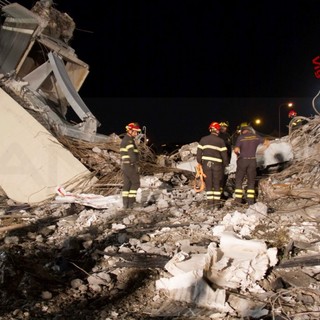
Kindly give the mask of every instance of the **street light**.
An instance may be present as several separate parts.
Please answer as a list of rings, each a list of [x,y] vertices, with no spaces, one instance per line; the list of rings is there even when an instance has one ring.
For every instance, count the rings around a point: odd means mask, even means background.
[[[262,122],[260,118],[257,118],[254,120],[254,124],[259,126],[261,123]]]
[[[252,120],[252,124],[254,125],[254,129],[260,126],[262,122],[263,121],[259,118],[256,118]]]
[[[281,114],[280,110],[282,106],[286,106],[290,108],[293,106],[293,103],[289,102],[290,103],[283,103],[279,105],[278,110],[278,121],[279,119],[278,128],[278,133],[280,139],[281,136]]]

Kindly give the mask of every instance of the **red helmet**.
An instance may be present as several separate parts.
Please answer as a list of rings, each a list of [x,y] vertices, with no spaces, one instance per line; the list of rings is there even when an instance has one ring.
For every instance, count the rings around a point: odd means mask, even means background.
[[[219,132],[221,127],[219,123],[216,122],[212,122],[209,126],[209,131],[215,130],[215,131]]]
[[[295,118],[293,117],[297,116],[297,112],[294,110],[290,110],[288,114],[289,119],[290,118]]]
[[[128,131],[131,130],[139,132],[141,132],[141,130],[139,124],[135,122],[131,122],[133,123],[129,123],[126,127],[127,132]]]

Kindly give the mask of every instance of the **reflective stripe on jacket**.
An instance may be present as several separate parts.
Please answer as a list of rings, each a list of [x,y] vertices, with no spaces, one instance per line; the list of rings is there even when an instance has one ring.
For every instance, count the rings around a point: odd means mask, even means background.
[[[264,142],[264,138],[261,137],[256,134],[249,132],[242,134],[237,138],[236,144],[235,146],[240,148],[240,158],[251,159],[255,159],[256,155],[256,151],[259,144],[261,144]]]
[[[223,139],[219,137],[215,134],[211,134],[206,136],[205,136],[200,139],[197,149],[197,161],[198,163],[202,163],[204,161],[211,161],[219,163],[222,163],[226,167],[229,163],[229,158],[227,152],[227,148]]]
[[[120,144],[120,153],[123,165],[124,164],[137,164],[139,160],[139,151],[135,143],[134,139],[127,134],[123,137],[123,138]]]

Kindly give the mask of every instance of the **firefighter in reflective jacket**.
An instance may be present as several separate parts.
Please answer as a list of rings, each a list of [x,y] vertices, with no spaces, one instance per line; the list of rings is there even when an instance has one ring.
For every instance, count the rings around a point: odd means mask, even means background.
[[[120,153],[122,162],[121,166],[123,174],[123,187],[122,191],[123,207],[125,209],[132,209],[134,205],[136,199],[137,191],[140,186],[140,177],[138,169],[139,156],[139,152],[135,142],[135,139],[141,131],[138,123],[131,122],[126,127],[126,133],[123,138],[120,144]]]
[[[234,150],[238,158],[237,161],[237,167],[235,177],[235,201],[241,203],[244,193],[242,188],[244,179],[246,176],[247,180],[246,200],[249,205],[254,204],[255,200],[255,180],[257,172],[256,171],[257,166],[256,159],[256,151],[259,144],[264,144],[267,148],[271,142],[255,134],[252,126],[245,125],[240,128],[241,132],[240,136],[237,139]]]
[[[207,201],[210,206],[214,208],[219,208],[220,206],[221,191],[220,187],[224,172],[224,168],[229,164],[229,158],[227,152],[227,148],[223,139],[218,136],[220,129],[220,125],[216,122],[212,122],[209,126],[209,130],[210,134],[205,136],[201,138],[198,144],[197,151],[197,160],[198,164],[202,165],[203,172],[205,175],[206,195]]]
[[[297,112],[294,110],[290,110],[288,114],[288,118],[291,119],[289,126],[290,125],[291,125],[292,129],[293,130],[299,127],[304,124],[303,120],[302,119],[297,117]]]

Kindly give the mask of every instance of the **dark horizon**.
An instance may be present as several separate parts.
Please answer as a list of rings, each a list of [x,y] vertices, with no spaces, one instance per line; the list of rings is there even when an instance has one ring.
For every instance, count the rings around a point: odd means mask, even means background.
[[[88,98],[84,100],[96,118],[100,121],[101,125],[98,129],[99,133],[109,135],[113,133],[119,135],[125,132],[125,125],[133,121],[138,121],[141,127],[146,126],[148,137],[157,144],[166,143],[189,143],[197,141],[204,135],[208,133],[208,125],[213,121],[228,121],[230,125],[229,129],[230,135],[241,122],[251,122],[256,130],[266,135],[278,136],[279,112],[280,105],[280,111],[281,131],[283,135],[288,133],[287,126],[290,120],[288,116],[289,108],[282,104],[290,101],[294,103],[293,109],[297,111],[298,115],[309,117],[315,114],[312,105],[312,98],[302,98],[297,98]],[[262,122],[259,126],[253,123],[256,118],[261,118]]]

